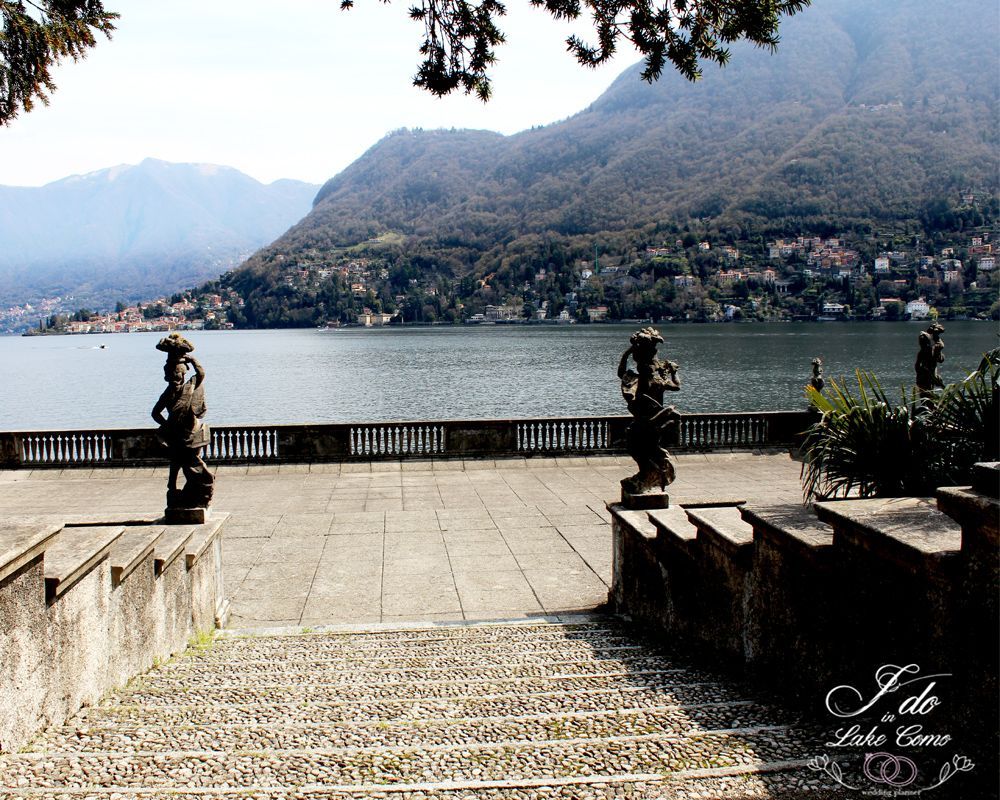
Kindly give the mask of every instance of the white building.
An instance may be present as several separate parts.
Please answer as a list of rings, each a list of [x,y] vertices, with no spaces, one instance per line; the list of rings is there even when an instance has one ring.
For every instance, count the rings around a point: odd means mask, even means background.
[[[930,307],[924,298],[920,298],[906,303],[905,310],[906,314],[912,319],[917,320],[927,319],[929,317]]]

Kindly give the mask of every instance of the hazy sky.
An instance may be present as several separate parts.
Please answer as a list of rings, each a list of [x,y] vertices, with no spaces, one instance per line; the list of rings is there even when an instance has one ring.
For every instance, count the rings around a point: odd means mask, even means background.
[[[484,128],[509,133],[565,118],[590,104],[637,55],[631,49],[597,72],[582,67],[565,51],[564,40],[571,28],[521,0],[510,4],[504,27],[509,39],[498,51],[499,63],[494,70],[494,98],[488,105],[466,95],[439,99],[411,86],[423,27],[407,18],[407,0],[397,0],[387,7],[377,0],[358,0],[356,9],[341,13],[338,0],[106,0],[105,6],[122,14],[113,40],[102,40],[85,60],[60,66],[50,105],[21,116],[0,132],[0,185],[32,185],[148,157],[181,162],[204,162],[231,165],[266,183],[283,176],[321,183],[341,170],[389,131],[401,127],[451,127]]]

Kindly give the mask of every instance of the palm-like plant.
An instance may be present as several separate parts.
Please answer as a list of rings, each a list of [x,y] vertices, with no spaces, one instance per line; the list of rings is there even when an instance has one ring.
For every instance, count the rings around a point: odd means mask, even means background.
[[[899,405],[892,404],[873,373],[857,370],[857,397],[844,381],[831,380],[827,397],[809,385],[805,391],[812,405],[823,416],[807,430],[803,450],[804,459],[802,473],[805,498],[824,499],[855,494],[862,496],[898,496],[923,493],[925,482],[918,465],[925,460],[923,452],[928,442],[924,417],[925,401],[915,396]]]
[[[1000,414],[998,384],[1000,373],[1000,348],[987,353],[978,368],[963,380],[949,385],[943,389],[933,415],[933,430],[946,452],[947,467],[953,473],[946,476],[955,484],[966,482],[973,463],[981,461],[996,461],[1000,455],[1000,432],[998,426]]]
[[[972,465],[978,461],[997,459],[998,437],[998,376],[1000,372],[1000,349],[989,352],[977,370],[962,381],[947,386],[933,397],[923,398],[913,389],[908,397],[904,389],[900,405],[892,404],[873,373],[856,371],[857,397],[844,382],[831,381],[828,397],[809,386],[805,390],[812,406],[823,416],[806,431],[803,452],[802,480],[805,498],[827,499],[842,496],[927,496],[939,486],[968,483]]]

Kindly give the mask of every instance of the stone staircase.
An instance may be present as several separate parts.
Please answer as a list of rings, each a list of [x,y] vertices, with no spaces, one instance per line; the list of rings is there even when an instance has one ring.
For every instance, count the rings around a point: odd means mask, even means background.
[[[386,797],[509,800],[529,798],[682,798],[833,797],[804,764],[822,745],[822,733],[810,731],[787,712],[747,697],[731,682],[663,653],[615,618],[594,616],[562,620],[359,631],[228,633],[197,645],[37,738],[20,753],[0,756],[0,795],[4,798],[172,798],[176,800],[243,797],[258,800]]]

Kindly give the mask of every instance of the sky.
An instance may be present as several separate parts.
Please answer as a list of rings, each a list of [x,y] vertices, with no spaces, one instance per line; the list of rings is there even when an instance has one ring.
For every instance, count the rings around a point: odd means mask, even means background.
[[[411,85],[419,60],[422,25],[407,18],[408,1],[359,0],[352,11],[340,11],[339,0],[160,0],[105,0],[105,8],[122,14],[112,41],[101,39],[85,60],[60,65],[53,74],[58,88],[50,102],[0,128],[0,185],[36,186],[71,175],[146,159],[230,165],[265,183],[288,177],[320,184],[340,171],[386,134],[398,128],[479,128],[508,134],[563,119],[588,106],[638,57],[631,49],[596,71],[579,66],[565,48],[565,36],[574,31],[586,33],[586,23],[559,23],[524,0],[514,0],[501,27],[509,40],[497,50],[499,62],[493,69],[494,97],[487,105],[472,96],[457,95],[441,99]]]

